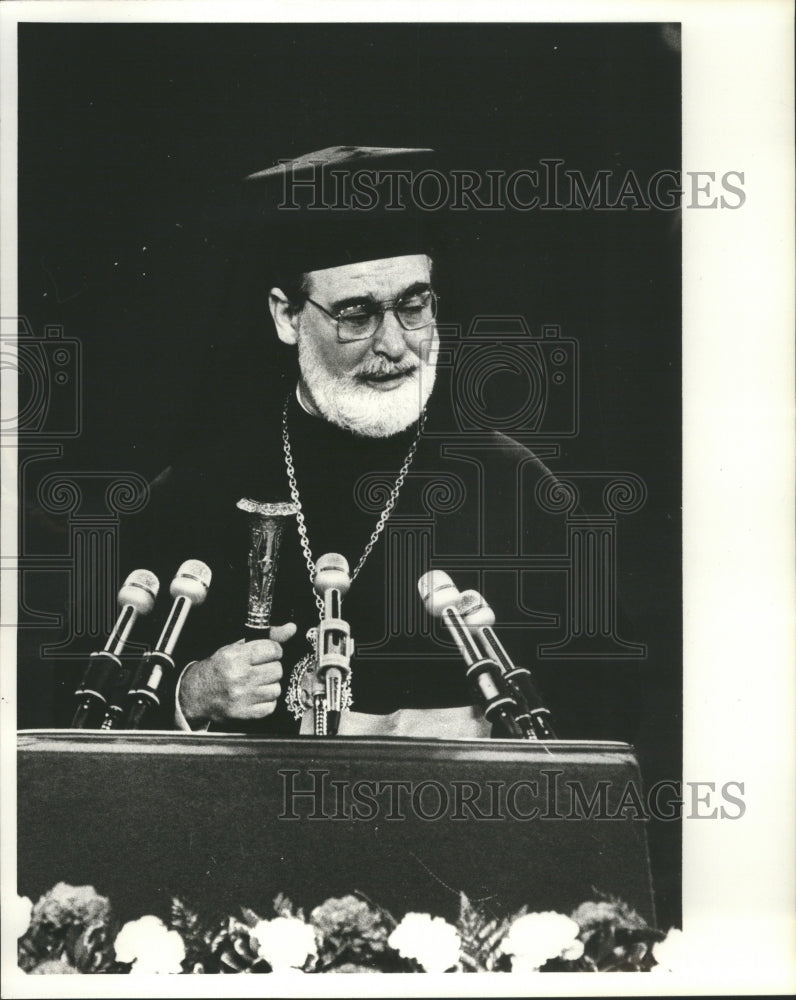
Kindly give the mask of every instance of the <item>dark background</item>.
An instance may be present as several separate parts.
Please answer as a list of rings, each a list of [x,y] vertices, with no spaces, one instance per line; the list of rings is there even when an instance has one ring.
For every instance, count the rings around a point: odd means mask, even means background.
[[[52,470],[133,470],[152,478],[187,438],[236,402],[247,376],[279,365],[258,276],[242,272],[206,220],[227,182],[287,157],[338,144],[436,147],[450,164],[466,169],[534,169],[541,158],[559,158],[590,177],[596,170],[635,171],[642,180],[658,170],[680,168],[680,61],[673,25],[350,25],[19,25],[19,309],[36,333],[53,323],[81,342],[81,433],[63,441],[63,457],[39,463],[24,498],[23,549],[42,556],[66,552],[66,528],[38,508],[35,479]],[[629,641],[645,643],[642,716],[636,743],[646,783],[681,777],[680,336],[680,236],[676,212],[592,210],[486,214],[472,220],[442,266],[443,321],[468,325],[475,315],[521,314],[533,329],[552,322],[579,342],[581,355],[580,433],[562,445],[553,468],[633,472],[645,481],[649,493],[644,509],[619,521],[619,571]],[[40,656],[40,646],[58,640],[57,627],[20,629],[19,723],[23,727],[52,725],[48,690],[73,664]],[[651,824],[650,838],[661,926],[680,921],[679,824]],[[63,588],[51,575],[27,577],[25,601],[38,612],[63,613]]]

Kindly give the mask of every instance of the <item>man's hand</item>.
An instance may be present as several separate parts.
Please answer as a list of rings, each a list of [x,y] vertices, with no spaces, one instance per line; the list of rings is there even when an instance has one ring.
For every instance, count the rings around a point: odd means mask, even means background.
[[[271,626],[269,639],[259,639],[246,643],[242,640],[221,648],[208,658],[191,664],[182,676],[180,686],[180,706],[188,722],[194,726],[211,721],[219,722],[229,719],[255,719],[267,717],[273,712],[281,692],[282,664],[282,645],[296,633],[296,624],[289,623],[282,626]]]

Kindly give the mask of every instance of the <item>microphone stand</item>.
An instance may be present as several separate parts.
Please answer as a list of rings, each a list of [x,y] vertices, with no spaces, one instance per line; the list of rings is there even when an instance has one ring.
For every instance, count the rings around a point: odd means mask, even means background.
[[[518,722],[519,707],[511,693],[501,688],[499,667],[491,657],[483,655],[473,640],[468,628],[458,611],[452,607],[446,607],[442,613],[442,617],[467,663],[467,675],[475,695],[484,703],[484,713],[488,721],[503,731],[504,735],[513,739],[524,739],[524,733]]]
[[[521,740],[525,735],[519,720],[522,714],[520,706],[505,682],[499,665],[488,651],[482,651],[476,643],[458,608],[461,595],[449,575],[441,570],[432,570],[423,575],[418,582],[418,590],[425,607],[432,616],[442,618],[446,625],[467,665],[467,676],[470,681],[475,697],[483,703],[486,718],[497,728],[503,729],[504,735]]]
[[[212,576],[209,566],[198,560],[188,560],[180,566],[170,587],[170,594],[175,600],[168,618],[154,649],[143,656],[135,672],[126,701],[123,727],[129,729],[141,729],[159,709],[161,703],[160,694],[164,680],[175,677],[176,667],[172,655],[191,608],[200,605],[205,600]]]
[[[324,609],[318,635],[318,659],[313,690],[314,735],[337,735],[343,708],[343,688],[351,673],[350,662],[354,647],[349,624],[342,619],[342,596],[348,592],[351,582],[347,560],[337,553],[329,553],[319,557],[313,582],[316,592],[323,597]]]
[[[159,582],[156,576],[148,570],[135,570],[128,576],[118,594],[118,602],[121,606],[121,612],[103,649],[90,655],[88,667],[74,697],[80,699],[71,723],[71,728],[77,729],[105,727],[104,722],[113,707],[108,705],[108,695],[114,688],[117,679],[124,671],[119,657],[127,642],[133,625],[139,615],[146,615],[152,610],[159,588]]]
[[[501,671],[503,679],[521,707],[522,715],[519,720],[526,732],[526,738],[544,740],[557,740],[550,711],[544,704],[528,668],[515,665],[491,626],[496,622],[494,612],[477,591],[466,591],[461,594],[458,609],[466,625],[474,632],[486,654],[494,659]]]

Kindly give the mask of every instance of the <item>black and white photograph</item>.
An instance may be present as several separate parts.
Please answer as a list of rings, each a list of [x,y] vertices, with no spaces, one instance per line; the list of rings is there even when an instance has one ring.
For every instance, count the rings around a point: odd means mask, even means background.
[[[758,879],[784,894],[766,915],[768,972],[738,951],[734,911],[704,913],[719,836],[739,851],[766,826],[761,810],[783,808],[766,777],[775,768],[792,803],[792,670],[792,581],[775,577],[792,546],[792,524],[781,524],[782,547],[769,556],[762,539],[757,608],[735,584],[753,570],[731,554],[730,496],[719,454],[701,450],[710,430],[752,479],[793,468],[792,450],[764,436],[793,405],[781,401],[793,361],[778,319],[771,331],[783,384],[767,381],[741,353],[765,345],[765,331],[727,332],[738,385],[693,356],[720,340],[708,315],[704,341],[692,329],[713,276],[698,251],[702,238],[721,256],[756,199],[755,163],[731,152],[707,158],[687,125],[695,83],[684,62],[689,23],[678,4],[637,4],[635,18],[537,15],[468,21],[290,18],[185,3],[177,20],[152,5],[64,4],[49,17],[23,2],[3,22],[3,53],[14,51],[14,133],[4,127],[3,483],[3,645],[4,766],[13,773],[17,804],[4,802],[3,953],[17,969],[4,995],[145,995],[150,974],[205,975],[205,995],[227,995],[218,974],[277,974],[276,985],[233,987],[281,995],[283,972],[308,996],[340,992],[318,974],[351,973],[354,994],[433,988],[439,995],[707,992],[740,967],[774,993],[795,971],[785,940],[793,866],[771,871],[789,825],[773,815]],[[760,282],[761,314],[793,315],[785,264],[776,308]],[[772,522],[792,497],[792,478],[767,487]],[[780,181],[793,170],[786,150],[771,146],[767,169]],[[743,372],[770,396],[743,411]],[[793,13],[764,3],[765,39]],[[360,978],[371,973],[422,973],[393,987]],[[537,974],[651,972],[629,980]],[[727,642],[750,654],[744,671],[721,651]],[[62,974],[111,976],[83,990]],[[753,865],[733,885],[753,895]],[[725,548],[706,554],[718,524]],[[184,980],[157,980],[175,996]],[[793,101],[792,75],[777,99]]]

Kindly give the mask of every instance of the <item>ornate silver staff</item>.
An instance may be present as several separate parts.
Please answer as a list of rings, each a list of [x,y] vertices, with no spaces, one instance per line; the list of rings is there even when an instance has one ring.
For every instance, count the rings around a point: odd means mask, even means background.
[[[297,513],[296,505],[288,502],[266,503],[244,498],[237,502],[237,507],[249,515],[250,546],[248,562],[249,568],[249,588],[245,635],[246,641],[266,637],[270,624],[273,593],[281,535],[286,521]]]

